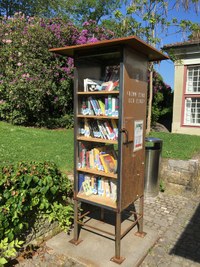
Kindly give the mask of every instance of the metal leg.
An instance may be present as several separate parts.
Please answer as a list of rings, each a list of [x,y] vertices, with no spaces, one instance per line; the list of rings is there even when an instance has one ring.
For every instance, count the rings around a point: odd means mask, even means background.
[[[100,212],[101,220],[102,222],[104,219],[104,208],[101,208],[101,212],[100,210],[101,214]]]
[[[144,200],[144,196],[142,196],[140,197],[139,208],[139,213],[141,216],[141,217],[138,221],[138,232],[135,233],[135,235],[140,237],[144,237],[146,234],[147,233],[143,232],[143,214]]]
[[[74,200],[74,238],[71,240],[69,242],[75,245],[77,245],[81,242],[83,241],[79,239],[79,226],[77,222],[78,222],[78,201],[76,200]]]
[[[117,212],[116,214],[116,218],[115,233],[115,256],[111,258],[111,261],[116,262],[114,263],[120,264],[126,259],[122,257],[120,257],[121,243],[121,212]]]

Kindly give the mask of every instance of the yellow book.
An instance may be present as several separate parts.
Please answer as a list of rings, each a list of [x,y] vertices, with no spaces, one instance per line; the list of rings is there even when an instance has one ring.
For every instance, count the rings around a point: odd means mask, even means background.
[[[108,173],[115,173],[116,171],[116,162],[114,158],[109,154],[101,154],[100,157],[101,162],[103,166],[105,172]]]
[[[99,99],[98,101],[101,111],[102,115],[105,115],[105,105],[102,100]]]
[[[95,149],[92,149],[91,151],[90,149],[89,156],[89,164],[90,168],[93,168],[91,169],[95,168],[95,164],[94,155],[94,151],[92,151]]]

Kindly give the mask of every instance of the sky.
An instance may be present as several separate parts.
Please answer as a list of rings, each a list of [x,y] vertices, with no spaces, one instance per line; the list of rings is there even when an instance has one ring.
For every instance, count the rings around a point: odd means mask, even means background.
[[[160,64],[156,66],[156,70],[160,73],[163,78],[164,81],[171,86],[172,89],[174,89],[174,65],[172,61],[170,60],[163,60]],[[185,19],[193,21],[191,22],[199,23],[200,25],[200,0],[199,3],[199,10],[197,14],[195,13],[194,9],[187,12],[186,12],[182,9],[181,8],[178,12],[175,8],[171,13],[171,18],[176,17],[179,19]],[[169,30],[169,34],[165,37],[162,39],[161,46],[162,47],[165,45],[180,42],[184,42],[182,41],[187,40],[187,36],[183,36],[182,34],[173,34],[172,30]],[[186,39],[183,38],[185,37]]]

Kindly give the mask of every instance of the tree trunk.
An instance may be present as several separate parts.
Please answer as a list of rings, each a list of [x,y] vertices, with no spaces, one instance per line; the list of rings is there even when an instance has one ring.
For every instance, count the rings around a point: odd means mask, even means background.
[[[147,123],[146,131],[146,135],[150,135],[149,134],[151,130],[151,121],[152,107],[153,91],[153,63],[150,63],[150,73],[149,88],[149,92],[148,107]]]

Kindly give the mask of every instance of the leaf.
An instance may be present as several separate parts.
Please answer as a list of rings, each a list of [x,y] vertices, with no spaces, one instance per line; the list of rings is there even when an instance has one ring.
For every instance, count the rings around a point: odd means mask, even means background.
[[[8,262],[5,258],[0,258],[0,265],[2,265],[2,266]]]

